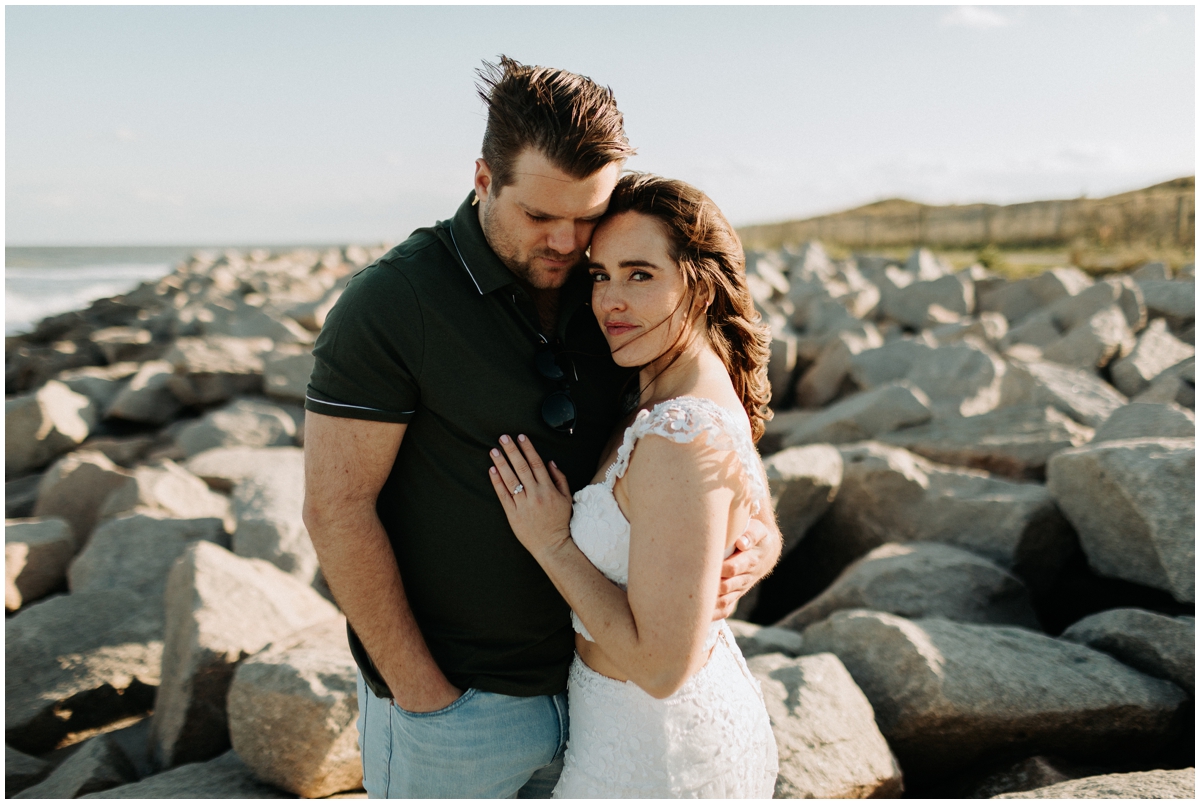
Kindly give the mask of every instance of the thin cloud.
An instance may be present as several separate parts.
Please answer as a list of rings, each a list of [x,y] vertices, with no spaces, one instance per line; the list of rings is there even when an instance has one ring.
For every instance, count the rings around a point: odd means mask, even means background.
[[[1012,23],[1010,19],[991,9],[977,6],[958,6],[940,18],[941,27],[960,27],[974,29],[991,29],[1005,27]]]
[[[1144,35],[1169,26],[1170,21],[1166,13],[1159,12],[1142,24],[1139,28],[1139,33]]]

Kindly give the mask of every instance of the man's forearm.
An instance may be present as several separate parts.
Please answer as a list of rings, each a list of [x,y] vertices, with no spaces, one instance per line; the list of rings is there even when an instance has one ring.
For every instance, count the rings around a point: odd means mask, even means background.
[[[390,689],[397,704],[410,711],[435,711],[454,701],[462,692],[451,685],[433,659],[409,607],[398,568],[386,532],[373,509],[334,517],[318,517],[308,528],[325,577],[340,606]]]

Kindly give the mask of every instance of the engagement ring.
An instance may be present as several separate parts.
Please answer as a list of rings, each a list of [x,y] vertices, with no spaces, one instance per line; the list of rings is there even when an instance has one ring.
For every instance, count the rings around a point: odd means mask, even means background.
[[[524,487],[523,484],[518,484],[512,491],[512,495],[516,496],[515,495],[524,491]]]

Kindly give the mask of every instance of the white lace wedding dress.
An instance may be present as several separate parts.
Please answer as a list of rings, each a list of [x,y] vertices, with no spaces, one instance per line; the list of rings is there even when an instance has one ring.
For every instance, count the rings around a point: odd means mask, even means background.
[[[707,664],[667,699],[656,699],[631,682],[621,682],[597,673],[576,657],[570,669],[568,687],[570,734],[562,775],[552,795],[559,798],[772,798],[777,770],[776,746],[758,682],[752,677],[725,621],[711,625],[708,644],[715,648]],[[625,432],[615,460],[602,481],[576,492],[570,534],[581,550],[609,579],[625,588],[628,578],[630,528],[613,495],[613,485],[625,473],[637,439],[652,433],[681,443],[705,436],[714,447],[734,450],[741,462],[745,479],[755,501],[766,495],[765,483],[747,424],[708,399],[682,396],[641,412]],[[591,635],[573,612],[574,629],[591,642]]]

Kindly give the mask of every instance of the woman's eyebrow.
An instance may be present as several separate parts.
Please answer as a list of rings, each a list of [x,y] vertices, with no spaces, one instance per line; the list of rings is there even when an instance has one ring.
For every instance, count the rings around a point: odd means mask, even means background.
[[[619,267],[627,268],[632,267],[642,267],[659,268],[656,264],[650,261],[642,259],[632,259],[630,260],[623,260],[618,263]]]

